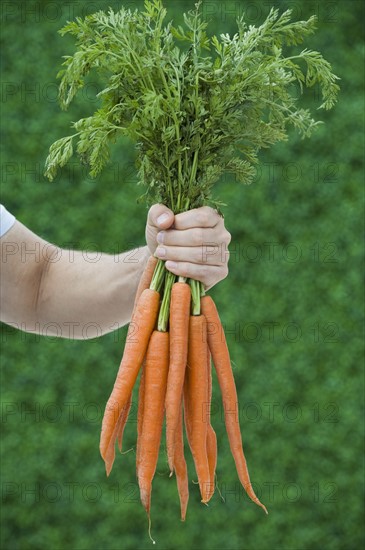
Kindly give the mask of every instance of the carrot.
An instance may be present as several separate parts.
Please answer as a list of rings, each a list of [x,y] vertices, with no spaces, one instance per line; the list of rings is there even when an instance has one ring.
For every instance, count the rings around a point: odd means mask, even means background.
[[[145,393],[142,430],[140,441],[140,457],[138,473],[138,481],[140,489],[140,494],[142,503],[149,517],[150,510],[152,482],[156,469],[161,438],[164,415],[164,408],[168,371],[169,353],[169,333],[154,330],[151,336],[147,352],[145,367]]]
[[[140,279],[138,287],[136,293],[134,304],[134,311],[141,295],[143,291],[147,288],[149,288],[153,275],[158,260],[155,256],[150,256]],[[133,317],[133,312],[132,315]]]
[[[176,282],[172,287],[170,309],[170,321],[169,325],[170,339],[170,358],[166,396],[166,437],[168,461],[171,473],[173,471],[174,452],[175,442],[175,434],[179,419],[188,349],[188,339],[190,308],[191,292],[189,284],[180,282]]]
[[[139,282],[135,297],[133,310],[131,318],[133,316],[135,311],[140,297],[142,293],[145,289],[149,288],[156,265],[158,260],[155,256],[150,256],[148,260]],[[118,443],[118,447],[121,452],[122,448],[122,442],[124,430],[127,421],[131,406],[132,402],[132,394],[131,392],[129,400],[127,404],[123,409],[120,417],[118,420],[118,429],[117,433]]]
[[[159,307],[160,297],[159,292],[149,289],[145,289],[142,293],[129,326],[123,357],[120,365],[112,392],[106,405],[102,425],[100,441],[100,452],[105,461],[108,449],[113,440],[115,428],[120,414],[122,410],[128,402],[140,368],[147,349],[148,343],[156,321]],[[138,335],[134,335],[136,326]]]
[[[211,495],[209,489],[210,481],[210,477],[206,443],[207,437],[207,424],[204,411],[208,400],[208,389],[207,368],[206,361],[207,357],[206,348],[206,321],[203,315],[194,316],[190,315],[189,330],[188,361],[185,374],[184,391],[184,399],[185,421],[188,440],[193,457],[203,503],[207,503]]]
[[[104,460],[105,460],[105,466],[107,475],[108,477],[112,469],[115,458],[115,442],[118,437],[118,445],[120,452],[122,449],[122,439],[125,426],[127,420],[131,405],[131,399],[129,399],[126,404],[123,408],[120,414],[108,446]]]
[[[181,520],[185,521],[188,502],[189,497],[188,478],[187,466],[184,454],[183,426],[182,415],[182,403],[180,403],[178,421],[175,432],[174,451],[174,455],[173,464],[176,475],[177,484],[180,501],[181,516]]]
[[[212,426],[211,421],[210,414],[211,410],[212,388],[211,358],[211,354],[208,345],[206,345],[207,357],[208,386],[208,409],[207,442],[207,451],[209,468],[210,476],[210,489],[213,496],[215,488],[215,474],[217,462],[217,439],[216,434]]]
[[[121,453],[122,450],[122,443],[125,426],[128,419],[128,418],[132,403],[131,394],[128,400],[119,417],[117,424],[117,432],[118,448]]]
[[[136,473],[138,478],[139,469],[141,454],[141,447],[140,443],[141,439],[143,422],[144,409],[145,391],[145,361],[144,359],[139,387],[138,398],[137,426],[137,434],[136,457]]]
[[[211,352],[222,396],[225,415],[225,422],[231,450],[235,462],[238,475],[241,483],[251,499],[268,513],[266,508],[260,501],[255,494],[251,484],[243,449],[239,423],[237,407],[238,401],[236,388],[231,366],[229,353],[222,325],[214,302],[210,296],[204,295],[201,300],[201,310],[206,319],[208,326],[212,326],[214,330],[207,330],[209,348]],[[237,416],[232,414],[233,410],[237,410]]]
[[[129,414],[132,402],[132,393],[130,393],[129,398],[126,404],[122,409],[119,416],[116,427],[114,430],[107,449],[105,462],[107,475],[109,475],[112,469],[115,458],[115,442],[118,438],[118,447],[121,452],[122,448],[122,440],[125,427]],[[150,285],[155,267],[157,263],[157,258],[150,256],[140,279],[135,298],[132,315],[132,320],[140,297],[143,291]]]

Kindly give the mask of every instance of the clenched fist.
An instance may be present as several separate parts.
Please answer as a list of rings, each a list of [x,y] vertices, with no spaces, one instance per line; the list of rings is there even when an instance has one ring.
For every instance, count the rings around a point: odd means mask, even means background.
[[[202,282],[206,290],[212,287],[227,276],[229,255],[228,246],[232,237],[225,227],[223,218],[213,209],[206,206],[175,215],[164,205],[156,204],[149,209],[146,227],[146,241],[150,252],[158,258],[166,261],[166,268],[176,275],[194,279]]]

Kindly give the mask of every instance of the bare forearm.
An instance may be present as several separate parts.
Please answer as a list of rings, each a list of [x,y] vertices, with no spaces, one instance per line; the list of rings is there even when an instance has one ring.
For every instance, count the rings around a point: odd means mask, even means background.
[[[130,321],[134,298],[140,276],[150,254],[146,246],[118,255],[99,254],[60,249],[48,243],[17,222],[14,227],[1,240],[1,321],[25,331],[70,338],[91,338],[117,329]]]
[[[44,278],[38,301],[37,312],[37,317],[40,323],[47,325],[52,330],[51,323],[55,322],[55,331],[62,327],[62,334],[57,335],[69,338],[88,338],[98,336],[112,331],[126,324],[130,321],[135,296],[139,280],[149,256],[148,247],[143,247],[118,255],[99,254],[94,261],[86,261],[85,253],[72,251],[72,262],[66,253],[64,261],[52,264]]]

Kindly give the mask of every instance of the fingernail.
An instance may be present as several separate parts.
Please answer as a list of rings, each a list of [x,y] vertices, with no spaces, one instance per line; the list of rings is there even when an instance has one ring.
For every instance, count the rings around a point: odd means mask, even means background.
[[[165,232],[162,231],[157,234],[157,242],[161,244],[163,244],[164,240]]]
[[[177,263],[173,261],[166,261],[166,264],[165,265],[167,269],[176,269],[177,267]]]
[[[169,217],[169,214],[165,212],[166,213],[161,214],[157,219],[157,224],[160,225],[164,223]]]
[[[163,247],[158,247],[156,250],[156,252],[157,256],[162,257],[164,257],[166,254],[166,249]]]

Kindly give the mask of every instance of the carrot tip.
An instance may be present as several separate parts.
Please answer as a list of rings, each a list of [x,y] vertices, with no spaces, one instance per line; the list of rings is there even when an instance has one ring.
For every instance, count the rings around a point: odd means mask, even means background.
[[[152,538],[151,533],[151,520],[150,515],[148,515],[149,527],[148,531],[149,537],[153,544],[156,544],[155,540]]]
[[[263,504],[257,499],[255,499],[254,502],[264,510],[267,515],[268,515],[268,512],[266,506]]]
[[[140,491],[140,496],[142,504],[145,510],[148,515],[149,518],[150,514],[150,492],[146,490],[141,488]]]
[[[168,459],[168,466],[172,474],[174,471],[174,465],[172,460]]]

